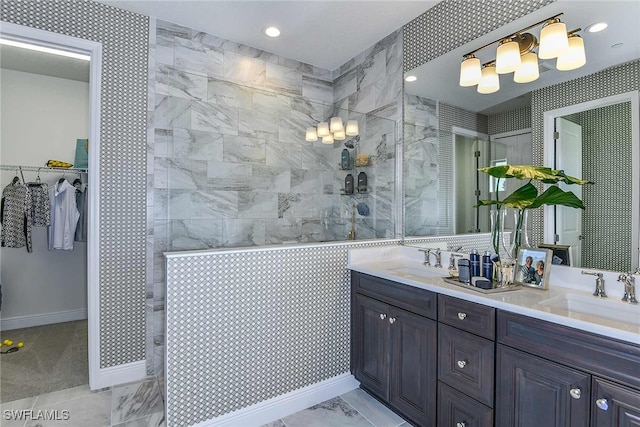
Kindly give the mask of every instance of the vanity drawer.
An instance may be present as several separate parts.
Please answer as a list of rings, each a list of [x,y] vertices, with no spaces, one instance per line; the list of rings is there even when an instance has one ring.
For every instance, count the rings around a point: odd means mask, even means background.
[[[436,308],[437,298],[435,293],[409,285],[399,283],[352,271],[351,278],[351,284],[353,292],[363,294],[406,310],[435,320],[437,316],[437,312]]]
[[[495,309],[491,307],[448,296],[439,293],[438,310],[438,321],[486,338],[493,340],[495,336]]]
[[[445,383],[488,406],[493,407],[494,391],[494,364],[495,346],[494,342],[440,323],[438,327],[438,379]]]
[[[454,426],[477,427],[493,427],[493,409],[486,406],[441,382],[438,382],[438,399],[437,426]]]

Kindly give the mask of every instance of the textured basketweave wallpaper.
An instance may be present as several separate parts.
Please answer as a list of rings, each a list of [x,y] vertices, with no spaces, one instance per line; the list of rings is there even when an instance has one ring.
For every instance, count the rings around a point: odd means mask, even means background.
[[[0,20],[102,43],[101,115],[99,228],[100,254],[99,264],[100,320],[100,368],[106,368],[145,359],[146,189],[146,117],[147,89],[148,17],[87,0],[68,1],[64,0],[16,1],[3,0],[0,4]]]

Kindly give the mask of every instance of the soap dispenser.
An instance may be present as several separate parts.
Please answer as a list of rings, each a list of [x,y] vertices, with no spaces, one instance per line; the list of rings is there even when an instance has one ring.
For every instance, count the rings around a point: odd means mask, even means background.
[[[345,170],[350,169],[350,163],[351,165],[350,158],[350,154],[349,152],[346,148],[342,150],[341,159],[341,169]]]
[[[365,172],[360,172],[358,175],[357,186],[358,192],[361,193],[366,193],[367,191],[367,176]]]
[[[348,174],[345,178],[345,194],[353,194],[354,192],[354,178],[352,174]]]

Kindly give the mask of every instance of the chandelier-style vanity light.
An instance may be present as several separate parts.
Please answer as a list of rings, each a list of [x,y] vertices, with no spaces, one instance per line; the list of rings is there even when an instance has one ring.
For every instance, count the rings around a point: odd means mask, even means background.
[[[557,58],[556,68],[561,71],[567,71],[579,68],[586,63],[586,59],[583,39],[577,33],[581,28],[567,32],[565,24],[560,21],[561,13],[532,25],[503,38],[494,41],[464,55],[461,63],[459,85],[463,87],[477,86],[477,92],[484,94],[493,93],[499,90],[499,74],[514,73],[514,82],[519,83],[526,83],[534,81],[539,77],[538,57],[542,59],[548,59]],[[496,58],[482,64],[475,54],[479,51],[497,43]],[[528,31],[542,24],[540,34],[540,41]],[[532,50],[539,48],[538,55]]]
[[[315,127],[310,127],[306,129],[305,141],[316,141],[320,138],[322,138],[322,144],[333,144],[335,140],[342,140],[346,139],[346,136],[357,136],[359,132],[358,124],[357,120],[348,120],[346,126],[343,125],[343,120],[339,117],[332,117],[329,122],[321,122]]]

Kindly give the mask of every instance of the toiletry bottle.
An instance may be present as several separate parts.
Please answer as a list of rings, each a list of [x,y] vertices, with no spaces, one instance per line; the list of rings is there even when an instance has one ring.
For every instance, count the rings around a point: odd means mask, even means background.
[[[480,257],[478,253],[477,249],[473,249],[470,255],[470,262],[471,276],[473,277],[480,276],[481,274],[480,261]]]
[[[354,178],[352,174],[348,174],[345,178],[345,194],[353,194],[354,192]]]
[[[360,193],[366,193],[367,191],[367,176],[364,172],[360,172],[358,175],[358,181],[357,186],[359,194]]]
[[[341,159],[341,168],[344,170],[350,169],[350,156],[349,152],[346,148],[342,150]]]
[[[482,257],[482,276],[491,281],[493,280],[493,263],[491,259],[491,255],[489,251],[485,251],[483,256]]]

